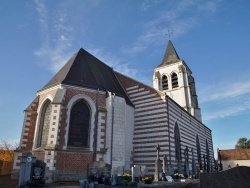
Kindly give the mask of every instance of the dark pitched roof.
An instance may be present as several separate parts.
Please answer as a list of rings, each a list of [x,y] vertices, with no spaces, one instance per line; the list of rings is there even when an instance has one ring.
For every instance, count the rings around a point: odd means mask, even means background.
[[[93,89],[98,89],[104,91],[109,91],[116,94],[118,96],[124,97],[129,105],[134,106],[130,100],[123,89],[115,75],[112,68],[107,65],[83,49],[81,48],[77,53],[73,55],[70,59],[57,73],[42,89],[42,90],[50,87],[59,83],[67,84],[82,87]]]
[[[221,156],[221,160],[250,160],[250,149],[231,149],[229,150],[219,150],[220,156]]]
[[[162,63],[157,67],[165,66],[165,65],[174,63],[180,60],[180,59],[171,41],[172,40],[169,40],[168,45],[163,58]]]

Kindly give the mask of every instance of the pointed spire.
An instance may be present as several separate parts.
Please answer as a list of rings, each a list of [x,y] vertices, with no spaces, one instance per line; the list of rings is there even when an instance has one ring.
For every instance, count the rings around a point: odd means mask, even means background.
[[[158,67],[173,63],[174,63],[180,60],[180,59],[171,41],[172,40],[169,40],[167,48],[163,58],[162,62]]]

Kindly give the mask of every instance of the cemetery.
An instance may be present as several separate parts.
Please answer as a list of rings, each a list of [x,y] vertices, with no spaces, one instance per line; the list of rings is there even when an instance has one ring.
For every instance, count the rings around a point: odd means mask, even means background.
[[[175,170],[175,174],[171,175],[169,173],[166,169],[167,169],[167,163],[165,155],[161,161],[160,156],[160,148],[159,143],[156,147],[155,171],[154,175],[150,175],[146,166],[142,165],[135,165],[131,167],[131,171],[127,172],[123,166],[117,167],[111,170],[111,165],[106,163],[102,161],[96,161],[88,165],[88,174],[87,178],[80,177],[79,182],[79,186],[83,188],[106,187],[114,186],[117,187],[150,187],[155,186],[160,187],[180,185],[186,186],[187,185],[199,185],[199,179],[195,179],[195,176],[187,176],[191,174],[191,171],[184,175],[179,173],[178,170]],[[40,160],[37,160],[30,152],[26,154],[28,155],[22,157],[21,160],[20,177],[19,175],[18,187],[47,187],[46,182],[46,163]],[[184,169],[188,169],[189,164],[188,164],[187,160]],[[186,156],[189,151],[186,150]]]
[[[152,187],[193,187],[198,188],[231,186],[232,184],[235,187],[240,184],[246,187],[250,184],[249,180],[250,168],[243,166],[238,166],[231,169],[223,170],[221,161],[217,162],[215,167],[210,166],[206,161],[207,156],[203,156],[204,164],[199,172],[193,170],[194,165],[195,167],[193,154],[192,156],[192,160],[189,160],[189,154],[190,150],[186,147],[183,153],[185,163],[183,164],[184,174],[180,173],[178,169],[174,169],[174,174],[170,173],[171,169],[168,164],[167,157],[160,158],[160,146],[159,144],[154,148],[156,149],[155,160],[155,170],[154,175],[150,175],[147,166],[143,165],[136,165],[132,166],[130,171],[127,171],[124,166],[116,167],[112,169],[111,165],[102,161],[94,161],[88,165],[88,173],[87,177],[79,177],[78,181],[72,182],[60,182],[60,185],[67,185],[69,187],[92,188],[117,187],[139,187],[143,188]],[[17,185],[18,188],[27,187],[52,187],[46,180],[46,163],[40,160],[37,160],[30,151],[27,155],[21,157],[20,175]],[[188,161],[192,161],[191,165]],[[1,178],[0,180],[0,188],[1,186]],[[56,183],[52,184],[56,186]]]

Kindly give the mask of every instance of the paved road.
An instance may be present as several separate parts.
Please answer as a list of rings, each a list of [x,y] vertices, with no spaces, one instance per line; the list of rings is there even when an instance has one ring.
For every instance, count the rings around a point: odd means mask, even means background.
[[[198,188],[200,187],[199,184],[188,185],[184,183],[167,183],[163,184],[142,184],[141,183],[140,188],[166,188],[164,187],[169,188]],[[81,188],[81,186],[47,186],[49,187],[45,187],[48,188]],[[100,188],[127,188],[127,186],[100,186]]]

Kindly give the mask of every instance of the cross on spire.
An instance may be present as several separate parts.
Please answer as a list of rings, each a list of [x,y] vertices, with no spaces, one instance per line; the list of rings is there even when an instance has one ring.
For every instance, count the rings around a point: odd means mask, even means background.
[[[171,32],[168,28],[168,33],[166,35],[168,36],[169,40],[170,40],[172,32],[172,30]]]

